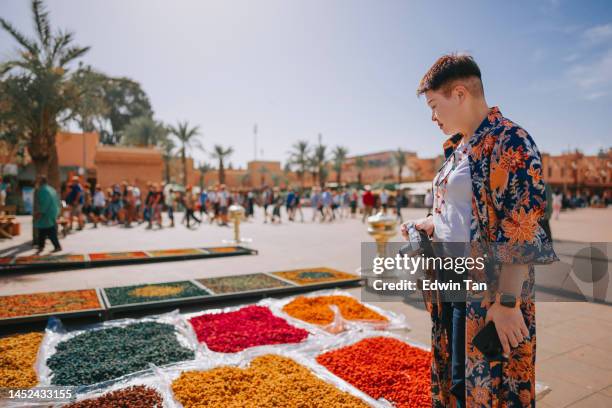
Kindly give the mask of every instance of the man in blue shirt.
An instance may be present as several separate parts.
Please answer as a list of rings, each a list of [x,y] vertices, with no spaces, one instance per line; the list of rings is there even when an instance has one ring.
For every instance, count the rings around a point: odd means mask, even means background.
[[[78,230],[82,230],[84,225],[82,214],[82,209],[84,202],[84,193],[83,189],[80,184],[78,176],[72,176],[72,183],[70,187],[70,190],[66,198],[66,204],[70,206],[71,212],[70,227],[72,226],[73,220],[76,216],[78,225]]]

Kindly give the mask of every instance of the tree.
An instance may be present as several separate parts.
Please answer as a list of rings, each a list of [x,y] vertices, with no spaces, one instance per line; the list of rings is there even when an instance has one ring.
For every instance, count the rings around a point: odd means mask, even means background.
[[[398,180],[397,183],[401,185],[402,179],[402,175],[403,169],[406,164],[406,158],[405,153],[400,149],[402,148],[398,148],[396,152],[394,153],[393,157],[393,161],[397,169]]]
[[[52,34],[48,13],[40,0],[32,0],[31,5],[36,37],[29,39],[4,18],[0,18],[0,26],[16,41],[20,48],[19,56],[14,59],[4,62],[0,68],[0,74],[5,80],[6,101],[9,106],[8,110],[14,121],[25,131],[24,135],[27,139],[27,147],[37,175],[46,174],[51,185],[58,189],[60,183],[57,150],[55,140],[60,124],[71,119],[81,96],[79,89],[71,79],[70,65],[87,53],[90,48],[73,45],[73,33],[61,31]]]
[[[142,116],[132,120],[123,132],[122,143],[126,145],[142,146],[146,147],[151,146],[155,146],[161,144],[167,136],[168,132],[167,128],[160,122],[146,116]]]
[[[218,169],[219,183],[224,185],[225,181],[225,175],[224,160],[230,156],[234,151],[232,147],[225,148],[220,145],[215,145],[211,154],[211,158],[218,160]]]
[[[4,174],[5,163],[10,162],[22,163],[25,157],[25,148],[26,148],[24,140],[21,136],[23,131],[16,127],[15,123],[3,117],[4,116],[1,102],[0,104],[0,175]],[[2,92],[2,85],[0,82],[0,95]]]
[[[212,170],[212,166],[205,162],[202,162],[198,167],[198,169],[200,173],[200,179],[199,183],[201,189],[204,189],[204,184],[205,174]]]
[[[166,136],[159,143],[162,150],[162,154],[164,162],[164,171],[165,175],[164,178],[166,183],[170,183],[170,163],[172,159],[176,145],[174,142],[174,140]]]
[[[302,140],[297,142],[292,146],[292,150],[290,153],[289,163],[297,166],[297,172],[298,178],[303,189],[304,186],[304,177],[309,166],[309,160],[310,147],[307,141]]]
[[[346,160],[348,153],[348,149],[342,146],[338,146],[332,151],[333,159],[333,167],[336,172],[336,181],[340,186],[341,180],[342,168]]]
[[[311,174],[313,188],[316,185],[317,181],[318,170],[319,170],[317,161],[315,156],[313,155],[309,157],[308,156],[307,165],[309,170]]]
[[[200,134],[199,127],[197,126],[190,128],[189,124],[186,120],[185,122],[178,122],[177,127],[169,126],[168,131],[177,138],[180,144],[181,148],[180,147],[183,175],[183,184],[188,185],[187,174],[186,154],[187,150],[196,147],[203,150],[203,148],[200,142],[196,137]]]
[[[362,185],[362,175],[363,171],[367,166],[367,164],[363,157],[357,157],[355,162],[355,166],[357,169],[358,175],[357,173],[359,187],[360,186]]]
[[[76,85],[82,92],[82,96],[79,104],[74,108],[74,119],[77,123],[83,132],[89,132],[98,131],[99,134],[103,135],[105,118],[109,114],[110,109],[104,98],[105,94],[104,85],[109,79],[103,74],[95,71],[89,66],[76,72],[73,76],[73,80]]]
[[[126,127],[135,119],[139,117],[153,117],[153,111],[148,97],[138,82],[124,77],[118,78],[110,78],[105,81],[103,87],[105,104],[108,108],[108,111],[104,118],[110,123],[110,130],[101,129],[101,142],[107,144],[117,144],[122,142],[123,133]]]
[[[319,181],[320,186],[324,187],[326,179],[327,174],[327,170],[325,167],[327,163],[327,154],[326,150],[327,146],[320,144],[315,147],[313,158],[313,162],[316,164]]]

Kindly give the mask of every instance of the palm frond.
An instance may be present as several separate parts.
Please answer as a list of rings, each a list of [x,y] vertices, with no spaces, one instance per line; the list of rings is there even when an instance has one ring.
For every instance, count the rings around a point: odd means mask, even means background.
[[[50,31],[49,14],[45,8],[42,0],[33,0],[31,5],[35,23],[37,34],[39,38],[41,43],[46,50],[49,48],[51,39]]]
[[[54,44],[49,55],[50,61],[55,61],[58,56],[62,51],[73,39],[73,34],[69,32],[63,33],[58,31],[58,35],[54,38]]]
[[[10,34],[17,42],[31,54],[36,55],[39,53],[39,49],[35,42],[29,39],[15,28],[11,23],[0,17],[0,24],[4,30]]]
[[[90,47],[88,46],[86,47],[72,47],[68,48],[59,60],[57,64],[61,67],[63,67],[70,62],[80,57],[89,51]]]

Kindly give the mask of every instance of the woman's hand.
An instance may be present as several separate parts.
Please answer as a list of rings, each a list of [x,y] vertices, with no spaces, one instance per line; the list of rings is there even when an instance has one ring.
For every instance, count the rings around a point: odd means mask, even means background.
[[[421,230],[427,233],[428,236],[432,236],[434,229],[433,216],[428,216],[428,217],[418,220],[402,224],[400,228],[401,233],[404,240],[408,240],[408,233],[407,226],[413,222],[414,222],[416,230]]]
[[[498,303],[493,303],[490,307],[487,312],[485,323],[493,320],[502,345],[504,355],[508,357],[512,348],[516,347],[525,339],[529,338],[529,332],[526,325],[520,308],[510,308],[503,306]]]

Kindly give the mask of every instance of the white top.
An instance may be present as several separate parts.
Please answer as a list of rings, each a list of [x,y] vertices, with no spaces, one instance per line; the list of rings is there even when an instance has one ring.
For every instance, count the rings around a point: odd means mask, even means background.
[[[388,202],[388,198],[389,196],[386,191],[383,191],[380,196],[381,204],[387,204]]]
[[[438,242],[470,242],[470,227],[472,211],[471,203],[472,199],[472,185],[467,146],[459,145],[446,164],[435,177],[433,185],[434,205],[433,217],[434,229],[434,240]],[[457,161],[455,167],[452,170],[453,159]],[[446,178],[447,184],[440,183]]]
[[[104,207],[105,205],[105,196],[103,192],[101,191],[95,191],[94,195],[93,196],[93,201],[94,207]]]

